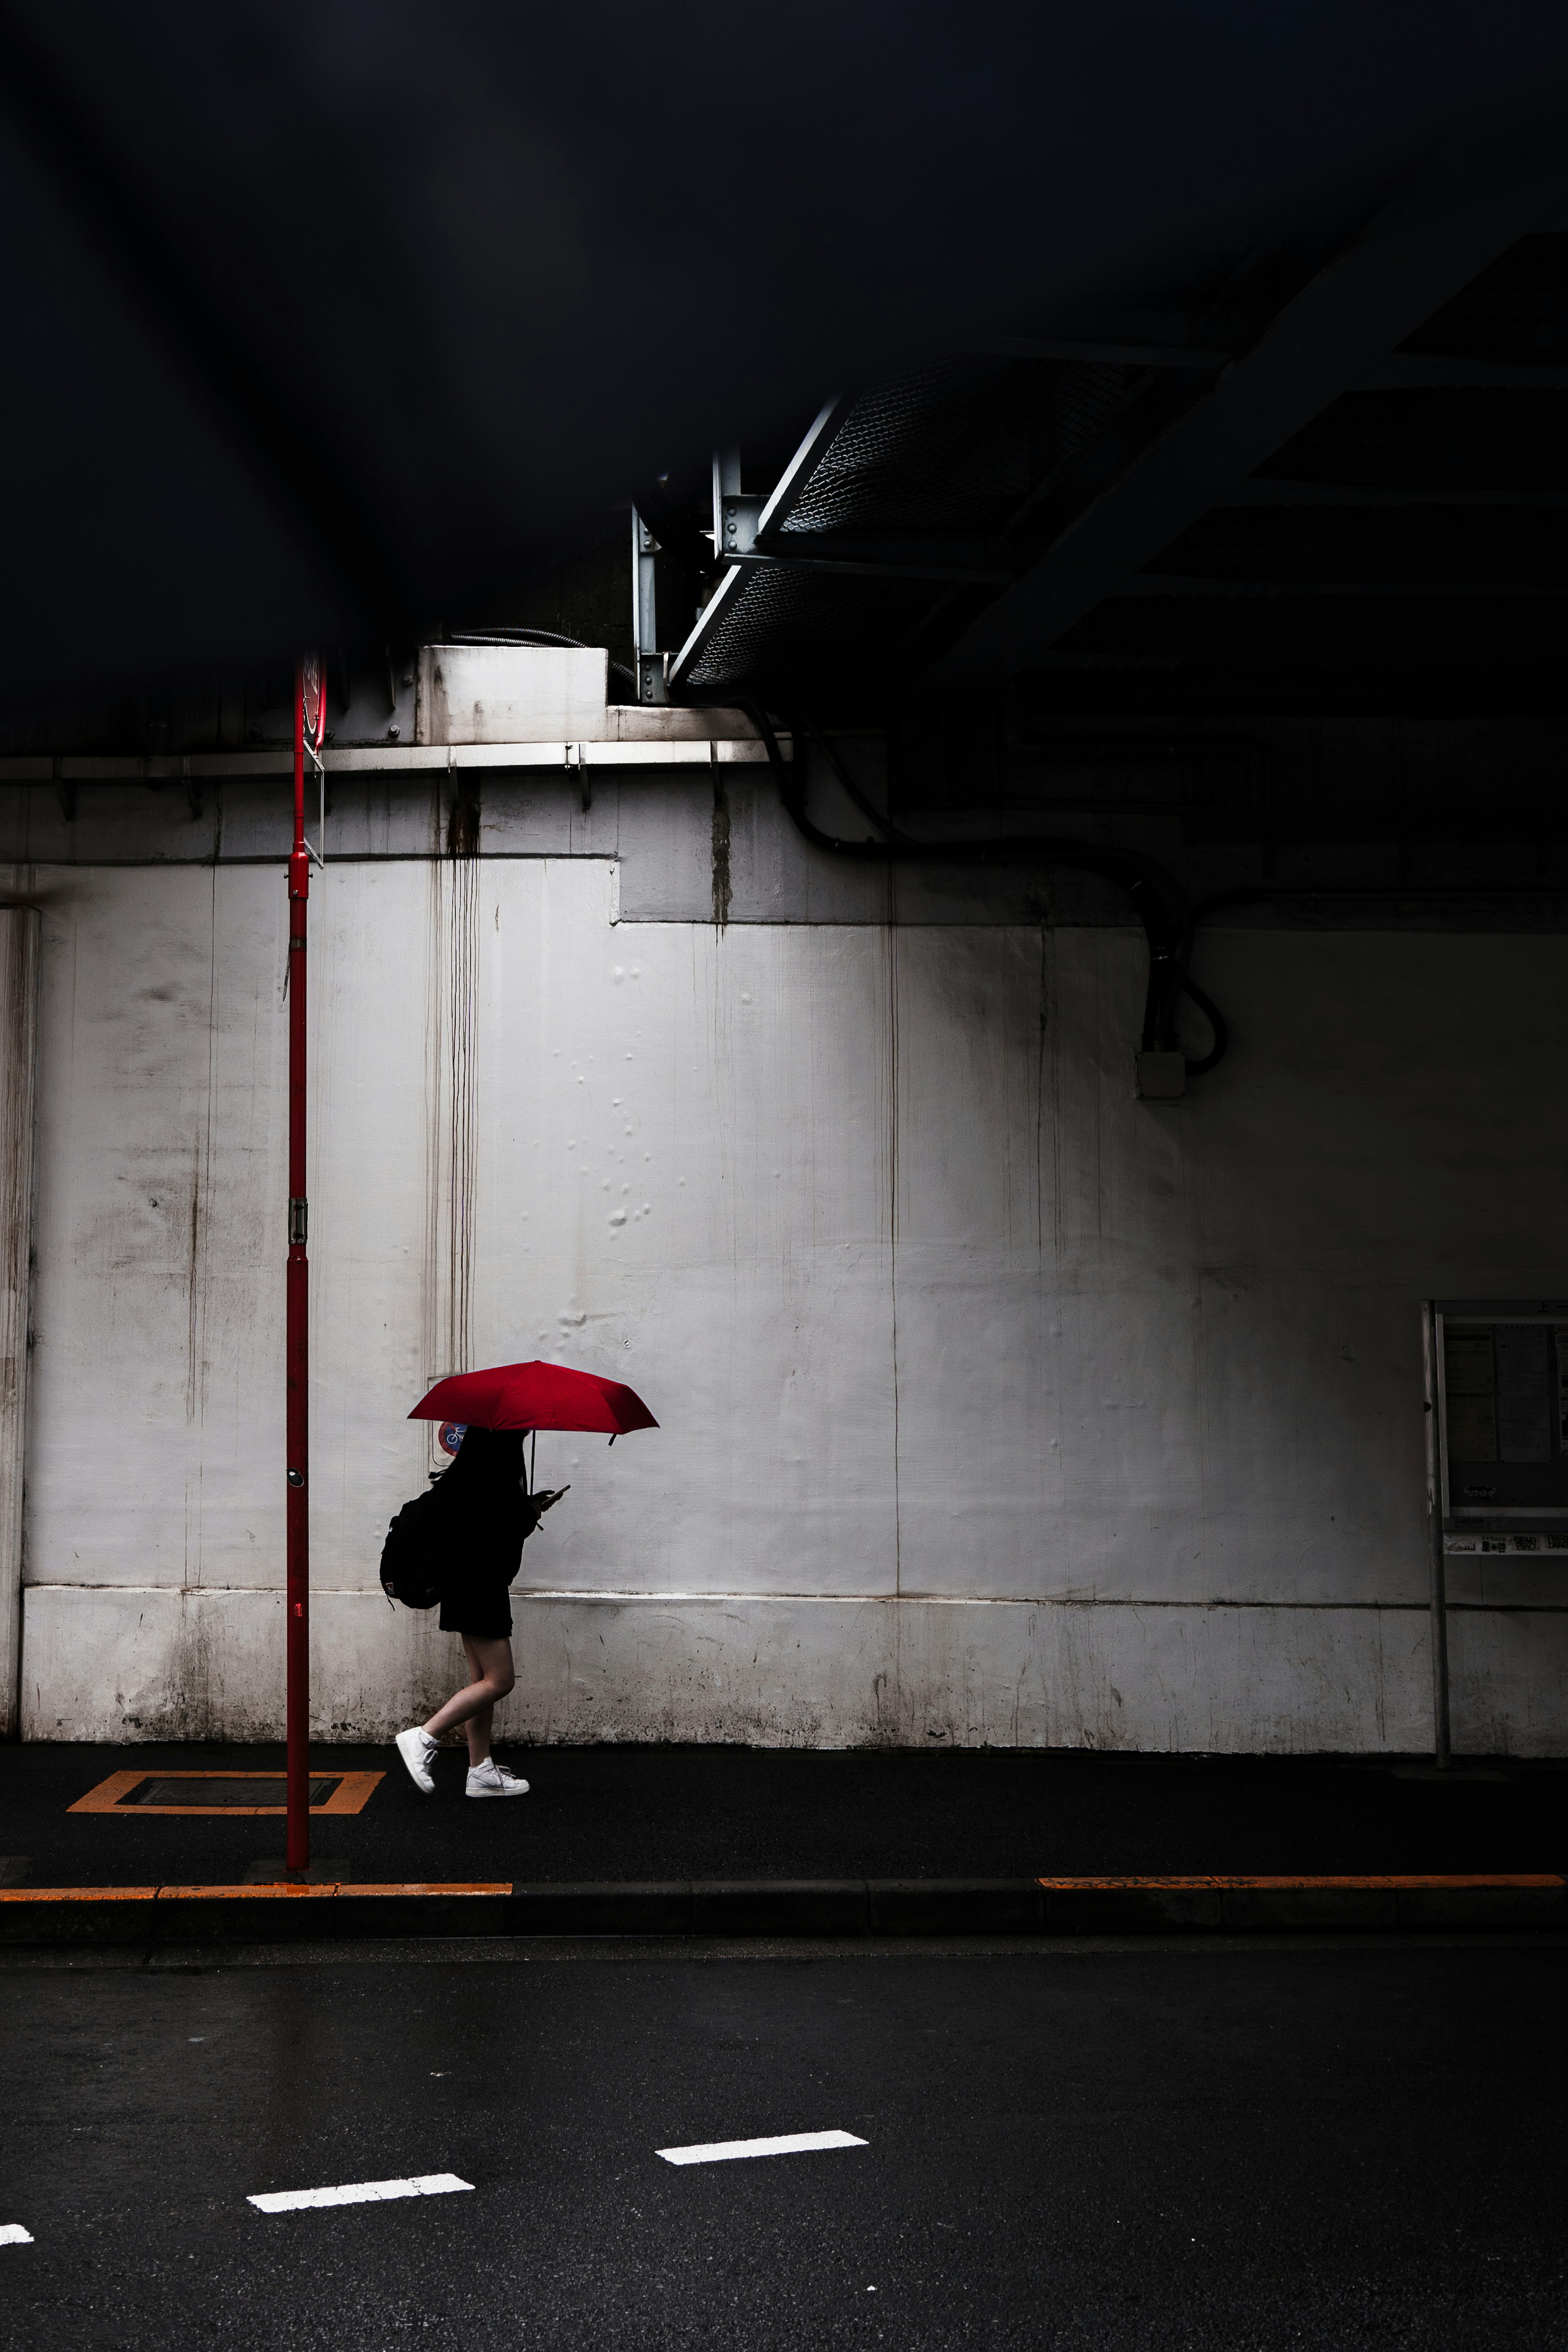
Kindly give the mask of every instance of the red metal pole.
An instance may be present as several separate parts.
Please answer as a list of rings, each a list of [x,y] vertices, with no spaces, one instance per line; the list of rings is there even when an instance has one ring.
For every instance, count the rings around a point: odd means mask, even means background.
[[[289,866],[289,1233],[286,1336],[287,1561],[287,1865],[302,1871],[309,1864],[309,1525],[308,1283],[306,1171],[306,971],[309,856],[304,839],[304,680],[301,662],[295,679],[294,834]]]

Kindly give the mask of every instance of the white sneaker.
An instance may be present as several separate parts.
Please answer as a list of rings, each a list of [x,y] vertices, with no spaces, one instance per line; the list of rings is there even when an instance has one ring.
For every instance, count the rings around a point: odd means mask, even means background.
[[[466,1794],[471,1798],[521,1797],[529,1792],[529,1783],[496,1763],[492,1757],[478,1767],[470,1767],[467,1777]]]
[[[416,1787],[424,1793],[434,1793],[435,1780],[428,1768],[439,1744],[421,1727],[416,1726],[396,1735],[395,1745]]]

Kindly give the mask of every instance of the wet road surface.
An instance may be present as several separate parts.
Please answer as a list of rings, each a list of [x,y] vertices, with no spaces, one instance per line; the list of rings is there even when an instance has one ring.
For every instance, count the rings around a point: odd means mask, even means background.
[[[324,2347],[353,2352],[455,2340],[463,2347],[1553,2347],[1568,2345],[1564,2216],[1565,1949],[1542,1938],[1505,1944],[1152,1945],[1141,1948],[819,1953],[777,1957],[322,1957],[197,1970],[13,1961],[0,1975],[0,2220],[33,2241],[0,2244],[0,2346]],[[446,2176],[446,2192],[264,2211],[250,2197]],[[658,2150],[825,2133],[857,2144],[675,2165]]]

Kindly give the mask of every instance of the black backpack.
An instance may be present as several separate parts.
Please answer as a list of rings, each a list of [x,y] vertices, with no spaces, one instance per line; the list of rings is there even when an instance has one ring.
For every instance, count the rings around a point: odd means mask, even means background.
[[[437,1515],[435,1486],[405,1504],[390,1523],[380,1564],[380,1579],[390,1603],[398,1602],[419,1612],[437,1606],[442,1596],[444,1563],[450,1539],[449,1529]],[[524,1495],[524,1539],[535,1531],[544,1508],[554,1498]]]
[[[416,1497],[404,1507],[391,1521],[381,1558],[380,1579],[389,1601],[420,1611],[435,1607],[441,1598],[442,1569],[445,1548],[438,1540],[438,1526],[426,1507],[434,1499],[433,1492]]]

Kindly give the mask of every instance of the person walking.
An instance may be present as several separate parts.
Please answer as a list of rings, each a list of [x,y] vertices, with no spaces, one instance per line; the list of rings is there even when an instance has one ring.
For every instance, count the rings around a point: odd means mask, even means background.
[[[509,1587],[519,1572],[523,1542],[563,1491],[533,1495],[528,1490],[523,1451],[525,1432],[468,1426],[451,1465],[416,1507],[426,1521],[423,1536],[441,1558],[439,1628],[460,1635],[471,1679],[424,1724],[399,1732],[395,1744],[416,1785],[426,1795],[435,1791],[431,1765],[443,1732],[465,1725],[469,1760],[465,1794],[475,1799],[521,1797],[530,1784],[494,1761],[490,1748],[494,1706],[515,1686]]]

